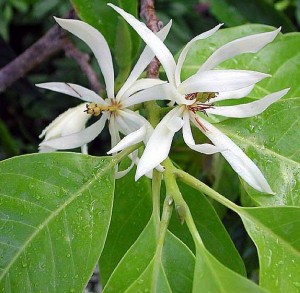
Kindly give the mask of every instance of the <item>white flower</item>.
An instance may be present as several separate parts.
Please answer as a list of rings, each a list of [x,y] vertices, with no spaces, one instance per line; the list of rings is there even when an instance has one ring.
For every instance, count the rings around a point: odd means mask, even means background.
[[[233,106],[217,106],[212,103],[227,99],[239,99],[249,94],[255,84],[269,75],[259,72],[243,70],[213,70],[217,65],[226,60],[242,53],[255,53],[267,44],[273,41],[280,29],[271,32],[256,34],[241,38],[228,43],[216,50],[204,63],[194,75],[182,82],[180,78],[181,69],[189,49],[195,41],[207,38],[216,32],[221,25],[199,35],[193,39],[185,46],[180,55],[177,64],[168,48],[143,24],[121,9],[113,5],[108,4],[114,9],[135,29],[146,43],[154,52],[164,68],[170,83],[156,86],[151,93],[155,91],[159,99],[168,98],[178,105],[164,117],[155,129],[146,146],[137,168],[136,179],[140,177],[160,163],[168,156],[174,134],[182,128],[184,141],[191,149],[209,155],[220,151],[232,167],[247,183],[257,190],[268,193],[274,193],[261,172],[249,157],[231,140],[214,126],[204,119],[205,115],[214,114],[227,117],[240,118],[255,116],[263,112],[266,108],[286,94],[288,89],[270,94],[263,98],[251,103]],[[209,138],[213,144],[196,144],[192,135],[190,122]],[[147,95],[147,90],[140,92]]]
[[[107,96],[105,100],[92,91],[77,84],[56,82],[37,84],[38,87],[48,89],[75,97],[89,103],[84,110],[82,105],[67,111],[54,120],[41,134],[46,138],[40,145],[40,150],[47,151],[70,149],[79,147],[83,147],[98,136],[104,128],[106,121],[109,121],[109,129],[111,136],[111,144],[113,148],[120,140],[120,133],[124,135],[133,134],[125,139],[128,145],[132,145],[143,140],[147,140],[153,129],[147,120],[137,113],[127,108],[136,104],[154,99],[149,90],[149,96],[141,96],[137,92],[165,82],[157,79],[141,79],[137,80],[146,67],[154,57],[154,54],[149,47],[145,48],[127,80],[119,91],[117,95],[114,94],[114,72],[112,58],[108,45],[106,41],[100,32],[88,24],[78,20],[71,20],[55,18],[59,25],[84,41],[90,48],[93,52],[97,60],[105,80]],[[99,120],[85,129],[85,124],[91,115],[97,116],[102,115]],[[164,40],[171,26],[171,22],[156,35],[163,40]],[[137,162],[137,157],[132,160]]]
[[[66,136],[80,131],[84,129],[86,123],[91,116],[92,115],[87,115],[84,111],[86,107],[86,103],[84,103],[69,109],[60,115],[45,128],[39,137],[40,138],[44,137],[44,141],[48,141],[62,136]],[[57,150],[43,145],[40,148],[40,152],[49,152]],[[87,153],[86,145],[81,145],[82,153]]]

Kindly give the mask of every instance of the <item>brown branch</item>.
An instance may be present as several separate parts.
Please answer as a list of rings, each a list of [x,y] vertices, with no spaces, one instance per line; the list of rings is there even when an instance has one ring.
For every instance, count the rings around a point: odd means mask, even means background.
[[[63,49],[67,40],[66,35],[68,33],[57,25],[54,25],[46,34],[24,52],[0,70],[0,93],[2,92],[20,78],[25,76],[27,73],[41,64],[47,59],[58,52]],[[75,18],[75,12],[71,11],[64,18]]]
[[[146,20],[147,25],[151,31],[155,32],[159,31],[161,27],[161,23],[158,19],[156,15],[154,4],[154,0],[141,0],[141,5],[140,16]],[[158,78],[159,72],[160,63],[156,57],[151,61],[147,69],[147,77],[150,78]]]
[[[77,62],[81,69],[86,75],[89,81],[92,90],[96,92],[100,92],[102,89],[102,87],[95,72],[89,62],[90,58],[89,55],[82,52],[75,47],[73,43],[69,40],[64,44],[64,48],[66,56],[72,58]]]

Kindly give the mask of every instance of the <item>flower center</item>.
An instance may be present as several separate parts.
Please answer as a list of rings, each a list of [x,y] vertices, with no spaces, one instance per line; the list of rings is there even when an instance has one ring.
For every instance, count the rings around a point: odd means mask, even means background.
[[[94,116],[98,116],[104,111],[108,111],[112,114],[116,112],[121,108],[121,104],[120,104],[113,100],[111,105],[104,106],[104,105],[93,103],[86,104],[86,109],[87,110],[83,111]]]
[[[195,103],[192,104],[187,106],[187,109],[195,113],[199,111],[207,115],[206,110],[207,109],[211,108],[214,106],[213,103],[208,104],[205,102],[207,102],[211,99],[216,97],[218,94],[219,93],[211,92],[207,92],[199,93],[201,92],[196,92],[194,93],[186,94],[185,99],[189,100],[193,100],[196,99]]]

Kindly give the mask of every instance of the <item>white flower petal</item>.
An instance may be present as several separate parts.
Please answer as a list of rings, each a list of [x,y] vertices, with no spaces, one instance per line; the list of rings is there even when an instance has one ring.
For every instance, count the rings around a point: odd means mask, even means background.
[[[145,90],[140,91],[137,93],[132,95],[123,101],[122,102],[122,106],[125,107],[129,107],[136,104],[141,103],[152,100],[165,100],[172,99],[172,97],[167,89],[170,87],[170,84],[165,84],[165,86],[163,85],[154,86]]]
[[[87,144],[83,144],[85,145],[81,146],[81,153],[86,154],[88,154],[88,148]]]
[[[126,135],[138,129],[144,125],[146,125],[147,128],[149,124],[151,128],[151,126],[150,123],[142,116],[136,112],[132,111],[128,109],[123,109],[118,112],[118,114],[117,119],[121,119],[122,120],[118,120],[118,127],[121,129],[122,126],[126,126],[127,129],[128,130],[122,133]]]
[[[91,141],[96,138],[103,129],[105,125],[105,123],[108,117],[108,113],[104,113],[100,119],[96,122],[82,131],[72,134],[46,141],[45,141],[40,144],[40,148],[45,148],[43,147],[51,148],[59,150],[66,149],[71,149],[79,147]]]
[[[236,173],[243,179],[251,186],[257,190],[271,194],[273,194],[272,190],[262,173],[254,163],[236,144],[220,131],[215,127],[200,117],[197,117],[198,123],[195,119],[193,122],[216,146],[227,150],[221,152],[222,154],[229,163]],[[206,130],[204,131],[200,125],[199,127],[200,122]]]
[[[49,147],[43,146],[39,146],[39,153],[45,153],[54,152],[57,150]]]
[[[154,86],[166,83],[166,81],[163,81],[159,79],[145,78],[141,79],[140,79],[134,82],[131,86],[123,95],[120,101],[123,105],[123,102],[127,99],[133,94],[137,92],[145,89],[150,88]]]
[[[130,166],[124,170],[121,171],[117,171],[115,174],[115,179],[119,179],[123,177],[129,173],[133,167],[135,163],[135,158],[137,157],[138,151],[134,151],[133,153],[129,155],[130,159],[132,160]]]
[[[278,100],[287,93],[289,89],[285,89],[285,90],[280,91],[270,94],[259,100],[250,103],[238,105],[230,106],[223,106],[211,108],[205,111],[209,114],[214,114],[224,116],[226,117],[241,118],[251,117],[257,115],[261,113],[270,106],[270,105]]]
[[[112,115],[109,120],[109,125],[108,125],[111,138],[111,148],[118,144],[120,140],[119,130],[117,125],[116,118]]]
[[[170,119],[170,120],[166,122],[166,124],[170,131],[174,132],[174,133],[180,130],[182,127],[184,123],[182,119],[183,118],[178,117],[174,117]]]
[[[271,32],[256,34],[237,39],[233,41],[226,44],[215,51],[204,63],[200,68],[198,72],[206,71],[216,67],[217,65],[226,60],[234,57],[237,55],[244,53],[256,53],[266,45],[274,40],[281,28]]]
[[[180,82],[181,82],[180,77],[181,70],[187,54],[189,50],[194,43],[195,42],[209,37],[215,33],[223,24],[219,24],[212,29],[201,34],[195,37],[190,41],[188,42],[181,52],[177,62],[175,74],[175,78],[176,86],[179,86]]]
[[[247,87],[232,91],[220,92],[218,94],[215,98],[210,99],[210,101],[208,101],[213,103],[219,101],[231,99],[239,99],[247,96],[253,89],[255,85],[252,85]]]
[[[122,87],[119,91],[116,97],[116,101],[120,101],[123,99],[124,93],[130,89],[134,82],[138,79],[141,74],[152,60],[153,59],[155,55],[148,45],[146,46],[139,58],[136,64],[132,70],[128,78]],[[172,24],[172,21],[168,21],[170,22],[158,32],[156,34],[159,38],[160,40],[164,41],[169,32],[170,29]]]
[[[71,108],[61,114],[55,119],[44,129],[39,138],[45,137],[44,141],[51,139],[62,136],[78,132],[85,128],[85,123],[89,120],[91,116],[84,112],[86,108],[85,104],[81,104],[76,107]]]
[[[103,75],[105,81],[107,94],[108,98],[114,98],[114,72],[112,58],[108,44],[103,36],[98,30],[86,23],[78,20],[64,19],[60,19],[55,17],[55,19],[59,25],[63,28],[67,30],[82,40],[88,45],[94,54],[97,60]]]
[[[169,121],[177,117],[180,117],[182,113],[182,109],[180,107],[176,107],[167,114],[156,127],[153,132],[149,140],[146,145],[146,147],[140,160],[138,164],[135,179],[138,180],[142,176],[150,171],[159,165],[163,160],[167,158],[171,147],[172,140],[174,136],[175,132],[171,130],[168,124]]]
[[[127,135],[107,153],[108,154],[110,154],[118,152],[128,147],[136,144],[144,140],[146,133],[146,126],[142,126],[141,128]]]
[[[187,94],[197,92],[216,92],[231,91],[247,87],[252,85],[267,77],[271,76],[270,75],[254,71],[242,70],[212,70],[195,74],[183,82],[181,84],[177,89],[183,94]]]
[[[140,103],[152,100],[169,100],[175,103],[180,104],[190,105],[194,103],[194,101],[192,100],[186,100],[184,96],[180,94],[172,84],[168,83],[164,83],[164,84],[157,85],[139,92],[131,96],[124,101],[123,104],[124,107],[128,107],[138,103]]]
[[[36,84],[37,87],[51,90],[57,92],[61,93],[78,98],[84,101],[91,102],[100,103],[106,105],[108,104],[98,95],[94,92],[86,88],[76,84],[59,82],[47,82],[49,83],[44,83]]]
[[[182,132],[183,130],[183,137],[186,144],[192,149],[198,152],[199,152],[210,155],[224,150],[224,148],[222,149],[215,146],[211,144],[196,144],[192,135],[192,133],[190,125],[190,120],[189,113],[185,112],[183,118],[184,122]]]
[[[155,54],[161,63],[164,68],[168,78],[169,82],[173,84],[175,83],[174,77],[176,64],[174,58],[169,50],[164,44],[151,30],[147,28],[145,24],[139,21],[134,17],[130,14],[126,12],[122,9],[110,3],[108,5],[121,15],[122,15],[125,20],[132,26],[144,41],[152,50]]]

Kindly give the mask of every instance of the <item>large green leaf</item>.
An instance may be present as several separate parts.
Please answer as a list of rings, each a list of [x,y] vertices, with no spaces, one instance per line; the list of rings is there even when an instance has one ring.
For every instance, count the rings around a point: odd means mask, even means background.
[[[151,189],[151,183],[149,179],[144,176],[137,182],[134,181],[135,167],[131,172],[121,179],[116,180],[116,184],[113,209],[111,222],[105,245],[99,261],[101,278],[101,282],[104,286],[108,279],[120,260],[125,254],[130,247],[136,240],[148,222],[152,212]]]
[[[109,45],[112,50],[123,42],[127,42],[130,40],[124,40],[125,34],[121,37],[117,38],[117,32],[119,25],[123,26],[123,22],[119,23],[119,16],[112,8],[107,5],[107,3],[112,3],[122,8],[137,17],[137,0],[110,0],[112,1],[100,0],[96,1],[90,0],[71,0],[72,3],[76,11],[82,20],[90,24],[99,30],[103,34]],[[133,58],[135,58],[139,49],[140,39],[136,33],[130,28],[129,29],[131,39],[130,42],[131,43],[129,55]]]
[[[266,292],[260,288],[254,283],[232,271],[218,262],[202,245],[198,244],[196,246],[196,261],[194,278],[193,289],[193,293],[204,292],[223,293],[234,292],[241,293],[248,292],[257,293],[262,292]]]
[[[108,157],[99,158],[73,153],[53,153],[49,154],[36,154],[13,158],[0,163],[0,292],[82,292],[94,268],[102,250],[107,233],[111,215],[114,186],[114,162]]]
[[[249,1],[231,0],[211,0],[211,12],[220,22],[224,22],[228,26],[236,26],[248,23],[260,23],[277,26],[282,26],[285,32],[291,31],[295,31],[296,29],[290,19],[282,12],[276,10],[273,4],[266,0],[253,0]]]
[[[241,208],[239,213],[246,228],[257,248],[260,262],[260,284],[272,293],[281,292],[299,292],[300,288],[300,283],[299,279],[300,273],[300,207],[266,207],[264,208]]]
[[[162,255],[156,253],[156,233],[153,218],[151,218],[141,235],[128,251],[116,268],[106,285],[103,292],[107,293],[112,292],[179,292],[177,293],[191,292],[194,266],[194,257],[190,250],[177,238],[172,234],[168,232],[162,252]]]
[[[228,69],[226,68],[252,70],[268,73],[273,76],[260,82],[249,95],[248,101],[253,101],[273,92],[289,87],[291,88],[288,94],[280,100],[272,105],[262,114],[253,118],[241,119],[229,119],[216,125],[220,129],[237,143],[259,167],[275,192],[276,196],[265,195],[256,191],[244,183],[247,191],[255,202],[260,205],[300,205],[299,193],[300,185],[300,158],[299,154],[300,136],[296,134],[299,128],[300,86],[300,75],[299,71],[300,57],[299,49],[300,43],[300,34],[296,33],[283,35],[279,35],[275,41],[268,45],[256,54],[244,54],[223,63],[217,68]],[[196,72],[199,67],[215,49],[232,40],[240,37],[260,32],[270,31],[272,28],[260,25],[246,25],[239,27],[221,30],[210,38],[199,42],[191,49],[184,66],[183,77],[185,78]]]
[[[244,264],[230,237],[211,204],[205,195],[186,185],[178,182],[183,196],[192,213],[197,228],[206,248],[215,257],[224,265],[242,275],[246,275]],[[181,225],[181,224],[175,212],[170,223],[170,230],[193,250],[194,250],[194,244],[186,225]]]

